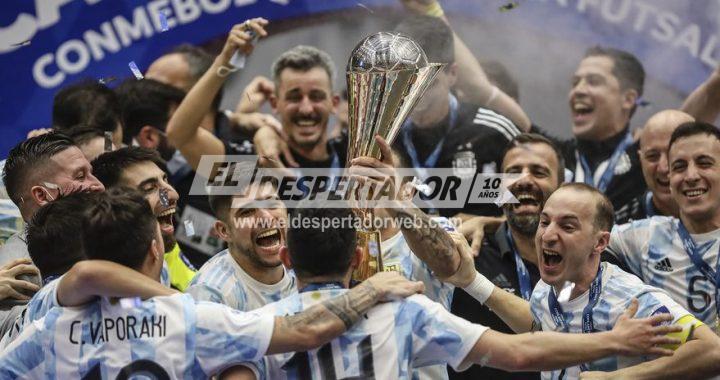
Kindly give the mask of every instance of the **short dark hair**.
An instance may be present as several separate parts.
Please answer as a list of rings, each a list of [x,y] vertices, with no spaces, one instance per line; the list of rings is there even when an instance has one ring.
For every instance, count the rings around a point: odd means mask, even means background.
[[[93,169],[93,174],[107,189],[118,185],[124,170],[131,166],[147,161],[155,163],[162,171],[168,172],[165,161],[162,159],[157,151],[146,148],[136,147],[125,147],[115,151],[103,153],[91,162]]]
[[[72,139],[77,146],[80,146],[88,143],[92,140],[99,137],[104,139],[105,135],[105,131],[95,128],[83,125],[78,125],[70,128],[65,131],[65,134]]]
[[[577,191],[589,193],[593,195],[595,199],[596,207],[593,223],[594,227],[598,230],[605,231],[611,231],[614,224],[614,207],[608,197],[593,186],[579,182],[567,183],[561,185],[558,190],[560,189],[567,188]]]
[[[202,48],[194,45],[185,43],[175,47],[167,54],[181,54],[188,65],[193,86],[204,74],[212,65],[215,57]],[[221,89],[216,95],[212,103],[213,110],[219,109],[223,95],[223,90]]]
[[[84,80],[66,87],[57,92],[54,98],[52,114],[53,126],[57,129],[63,130],[79,124],[91,126],[102,130],[111,132],[115,131],[121,122],[120,107],[116,94],[111,89],[95,80]]]
[[[720,141],[720,130],[712,124],[699,121],[693,121],[691,122],[686,122],[679,125],[673,132],[671,136],[668,148],[668,152],[674,143],[679,139],[701,134],[713,136]]]
[[[202,48],[194,45],[185,43],[175,47],[166,55],[173,54],[181,54],[187,63],[190,71],[190,75],[193,80],[193,84],[197,82],[212,65],[214,57]]]
[[[539,134],[533,133],[521,133],[513,138],[507,146],[502,155],[503,161],[509,151],[523,144],[544,144],[549,146],[555,154],[558,164],[557,170],[558,184],[563,184],[565,177],[565,163],[563,155],[555,143],[549,139]]]
[[[585,54],[585,58],[593,56],[602,56],[610,58],[613,62],[612,74],[617,78],[622,90],[633,89],[637,92],[638,98],[642,97],[644,91],[645,71],[643,65],[636,56],[629,52],[623,50],[607,47],[595,46],[588,49]],[[630,117],[635,113],[637,106],[634,106],[630,113]]]
[[[39,269],[44,279],[53,276],[60,276],[69,270],[74,264],[87,258],[84,252],[82,238],[78,233],[82,228],[82,220],[85,210],[94,200],[98,193],[74,193],[49,203],[38,209],[27,226],[27,244],[29,253],[33,262]]]
[[[306,72],[314,68],[319,67],[323,69],[327,74],[330,80],[330,86],[333,87],[335,76],[335,66],[329,54],[313,46],[299,45],[281,54],[273,63],[271,68],[273,79],[276,85],[276,92],[279,87],[280,78],[283,71],[288,68],[302,72]]]
[[[234,195],[220,194],[213,194],[213,187],[210,187],[208,197],[211,210],[216,218],[222,221],[228,222],[226,215],[231,206]],[[251,178],[255,176],[256,170],[256,165],[254,162],[246,161],[239,161],[233,166],[232,173],[237,173],[237,177],[244,177]],[[246,187],[239,187],[237,190],[237,194],[241,194],[246,191]],[[260,184],[269,182],[269,178],[264,180]],[[213,185],[219,186],[222,184],[214,183]],[[249,183],[248,186],[253,184]]]
[[[83,243],[86,255],[89,259],[108,260],[138,270],[146,259],[148,250],[152,242],[156,237],[157,220],[150,206],[141,193],[130,188],[113,188],[103,193],[99,193],[90,205],[85,209],[82,226]]]
[[[323,228],[319,225],[323,220],[342,220],[352,218],[354,213],[348,208],[296,208],[292,215],[294,222],[289,224],[287,235],[287,244],[291,261],[293,268],[299,277],[338,276],[346,274],[353,258],[357,243],[356,230],[351,223],[332,222],[338,223],[339,227]],[[308,220],[303,222],[303,218]]]
[[[149,125],[164,131],[169,120],[169,112],[172,106],[180,105],[185,95],[184,91],[172,86],[150,79],[137,80],[133,78],[122,83],[116,90],[120,99],[122,123],[124,130],[124,139],[126,144],[130,143],[133,137],[137,136],[142,128]]]
[[[25,187],[28,186],[28,179],[39,171],[41,166],[45,164],[51,157],[65,150],[76,146],[72,139],[60,132],[52,131],[45,134],[27,139],[14,147],[9,153],[3,172],[3,181],[6,187],[8,195],[15,204],[20,207],[22,202],[22,194]]]
[[[419,44],[424,51],[428,59],[432,63],[451,63],[455,61],[454,40],[453,32],[447,24],[439,18],[423,15],[416,15],[404,19],[395,29],[395,31],[407,35]]]

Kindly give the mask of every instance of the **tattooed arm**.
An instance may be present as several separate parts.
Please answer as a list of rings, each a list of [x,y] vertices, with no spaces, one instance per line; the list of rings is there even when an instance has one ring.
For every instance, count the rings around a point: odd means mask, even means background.
[[[445,278],[453,275],[458,269],[460,265],[460,257],[456,250],[454,241],[448,233],[436,223],[432,223],[429,216],[419,209],[410,201],[405,201],[403,207],[395,207],[386,209],[390,216],[396,219],[407,243],[415,255],[428,265],[438,278]]]
[[[342,334],[353,325],[371,308],[378,303],[395,298],[407,297],[423,291],[422,283],[409,281],[394,272],[380,272],[342,295],[313,306],[295,315],[276,318],[271,340],[267,354],[271,354],[295,351],[304,351],[318,347]]]
[[[414,205],[411,200],[398,199],[391,202],[385,210],[398,224],[409,246],[415,255],[425,262],[438,278],[445,278],[451,276],[458,270],[460,263],[460,257],[457,253],[452,239],[446,231],[435,223],[430,224],[430,217]],[[394,182],[399,185],[395,168],[397,164],[388,143],[380,136],[376,136],[375,139],[381,152],[382,160],[371,157],[357,157],[351,161],[350,174],[361,178],[365,181],[373,181],[373,178],[394,178]]]

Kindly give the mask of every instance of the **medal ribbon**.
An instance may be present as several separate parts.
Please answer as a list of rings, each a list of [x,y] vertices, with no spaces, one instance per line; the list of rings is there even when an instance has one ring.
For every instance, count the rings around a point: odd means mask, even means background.
[[[655,211],[654,206],[652,202],[652,193],[648,191],[646,194],[645,199],[645,207],[646,217],[650,217],[655,216]]]
[[[629,128],[625,137],[622,141],[615,149],[609,160],[606,168],[597,184],[594,183],[594,175],[586,158],[581,154],[579,154],[579,158],[584,174],[584,182],[589,185],[596,187],[601,192],[605,193],[614,175],[615,168],[617,165],[621,156],[629,146],[633,144],[633,138]]]
[[[602,277],[603,267],[600,265],[596,276],[590,286],[589,293],[589,299],[588,303],[583,310],[582,321],[582,333],[592,333],[594,329],[593,314],[593,309],[599,300],[602,288]],[[569,332],[569,325],[564,316],[562,308],[557,299],[554,288],[551,289],[548,295],[548,304],[551,312],[551,316],[556,326],[561,327],[566,333]],[[588,371],[588,365],[583,363],[580,366],[581,371]]]
[[[440,140],[431,153],[424,162],[420,162],[417,151],[412,141],[411,134],[411,126],[412,122],[409,118],[405,122],[402,128],[402,140],[404,145],[411,160],[413,166],[421,177],[420,179],[423,180],[427,177],[425,168],[434,168],[439,158],[445,138],[445,136]],[[458,106],[459,108],[458,102],[454,95],[449,94],[449,127],[446,133],[446,136],[455,125],[457,120]]]
[[[716,312],[718,317],[720,317],[720,293],[717,288],[720,288],[720,271],[713,270],[713,268],[706,262],[702,258],[696,243],[686,228],[681,220],[678,221],[678,233],[682,241],[685,250],[696,268],[702,273],[705,278],[715,285],[715,292]]]
[[[449,126],[445,136],[437,143],[430,155],[426,158],[425,162],[420,162],[417,151],[412,141],[411,132],[412,121],[409,119],[406,120],[401,128],[401,134],[402,140],[415,171],[418,175],[420,180],[423,181],[428,177],[426,168],[434,168],[439,158],[445,138],[456,124],[459,104],[455,95],[449,94]],[[426,213],[433,214],[437,212],[432,203],[428,202],[430,207]]]
[[[506,231],[505,235],[506,235],[507,242],[514,256],[516,264],[516,269],[520,290],[521,295],[524,300],[529,300],[532,292],[532,288],[529,273],[520,255],[517,251],[514,242],[510,229],[506,221],[505,225]]]

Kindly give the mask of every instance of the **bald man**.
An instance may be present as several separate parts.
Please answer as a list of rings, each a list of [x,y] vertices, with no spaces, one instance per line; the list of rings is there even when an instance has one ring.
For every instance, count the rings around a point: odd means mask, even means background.
[[[616,212],[616,224],[622,224],[634,220],[642,219],[657,215],[662,215],[678,217],[678,206],[670,195],[669,184],[669,168],[667,158],[667,151],[672,133],[682,123],[694,121],[692,116],[682,111],[669,109],[658,112],[649,119],[639,134],[639,154],[643,176],[648,189],[646,193],[638,197]]]

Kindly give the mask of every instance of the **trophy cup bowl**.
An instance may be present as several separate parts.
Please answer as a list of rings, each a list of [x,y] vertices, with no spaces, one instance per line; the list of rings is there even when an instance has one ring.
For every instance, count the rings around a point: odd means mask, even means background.
[[[409,37],[398,33],[380,32],[364,38],[352,52],[346,69],[349,111],[349,141],[346,167],[353,158],[364,156],[380,159],[380,150],[374,135],[379,135],[392,144],[408,116],[422,95],[445,64],[428,63],[426,55],[420,46]],[[358,245],[363,252],[363,259],[353,274],[354,279],[360,281],[383,269],[379,231],[371,227],[370,230],[358,230]],[[359,209],[355,211],[363,217],[373,219],[372,209],[366,210]]]

